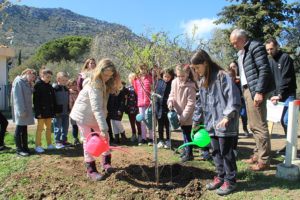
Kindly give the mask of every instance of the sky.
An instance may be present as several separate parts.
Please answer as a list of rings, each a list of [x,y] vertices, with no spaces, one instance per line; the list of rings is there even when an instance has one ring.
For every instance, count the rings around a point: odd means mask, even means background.
[[[191,34],[194,24],[198,24],[197,37],[206,38],[210,38],[213,29],[217,27],[213,22],[217,17],[217,13],[221,12],[223,7],[230,4],[229,1],[221,0],[147,0],[94,0],[22,0],[18,3],[14,0],[10,0],[19,5],[23,5],[41,8],[63,8],[68,9],[78,14],[106,21],[112,23],[117,23],[125,26],[131,29],[135,33],[139,35],[148,31],[154,32],[163,31],[168,32],[170,36],[176,36],[184,33]],[[219,25],[220,29],[225,25]]]
[[[20,0],[10,0],[19,5],[25,5],[40,8],[63,8],[68,9],[78,14],[106,21],[112,23],[117,23],[125,26],[131,29],[135,33],[139,35],[147,33],[147,31],[155,32],[164,31],[168,33],[172,37],[185,33],[191,35],[195,23],[197,26],[197,38],[211,38],[213,30],[216,28],[222,28],[229,27],[229,25],[220,24],[218,26],[213,23],[218,18],[217,14],[222,11],[222,7],[231,5],[230,1],[222,0]],[[288,0],[288,4],[297,0]]]

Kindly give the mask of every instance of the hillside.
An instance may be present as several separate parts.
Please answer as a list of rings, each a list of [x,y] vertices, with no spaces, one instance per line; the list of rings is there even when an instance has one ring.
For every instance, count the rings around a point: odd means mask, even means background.
[[[131,30],[124,26],[117,24],[95,19],[77,14],[69,10],[60,8],[45,8],[43,9],[25,6],[14,5],[7,8],[2,12],[0,12],[0,21],[2,21],[7,14],[7,16],[0,32],[3,37],[10,30],[14,32],[14,45],[16,49],[27,49],[27,53],[32,54],[34,49],[35,49],[47,41],[70,35],[75,35],[93,37],[98,34],[103,35],[114,33],[118,33],[120,38],[125,38],[134,41],[139,41],[141,38],[134,34]]]

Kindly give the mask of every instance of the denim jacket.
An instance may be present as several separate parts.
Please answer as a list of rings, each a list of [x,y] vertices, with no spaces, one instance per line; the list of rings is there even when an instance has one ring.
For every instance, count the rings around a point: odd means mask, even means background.
[[[212,74],[212,81],[211,85],[207,88],[203,88],[202,85],[205,79],[204,77],[200,82],[199,92],[198,93],[199,97],[196,102],[195,109],[193,116],[193,124],[198,126],[201,122],[205,125],[205,129],[209,132],[210,136],[226,137],[235,136],[238,134],[238,122],[241,103],[240,93],[237,87],[234,83],[232,79],[225,71],[220,71]],[[223,118],[227,118],[229,121],[225,127],[221,127],[217,128],[217,124],[221,122]]]

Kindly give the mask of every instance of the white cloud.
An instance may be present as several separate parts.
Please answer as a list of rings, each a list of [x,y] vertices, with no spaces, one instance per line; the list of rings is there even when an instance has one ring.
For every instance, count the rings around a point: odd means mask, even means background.
[[[214,29],[217,28],[226,28],[226,25],[222,24],[217,25],[213,23],[216,19],[215,18],[211,19],[207,18],[201,18],[203,19],[199,19],[191,20],[186,23],[183,20],[180,25],[181,28],[184,29],[184,33],[191,37],[193,33],[194,27],[195,25],[197,28],[195,36],[199,38],[210,38],[212,35]]]

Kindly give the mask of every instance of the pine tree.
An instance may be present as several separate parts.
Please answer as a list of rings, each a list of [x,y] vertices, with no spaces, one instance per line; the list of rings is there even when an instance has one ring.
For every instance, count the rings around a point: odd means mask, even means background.
[[[289,4],[288,5],[287,0],[236,0],[236,2],[240,2],[239,4],[235,4],[228,6],[224,7],[222,12],[217,15],[222,17],[215,22],[218,24],[223,23],[227,24],[231,24],[236,27],[246,30],[253,39],[263,42],[267,39],[271,37],[277,38],[284,30],[288,30],[293,23],[295,19],[296,13],[299,13],[300,9],[296,2]],[[227,0],[231,2],[234,0]]]

